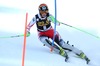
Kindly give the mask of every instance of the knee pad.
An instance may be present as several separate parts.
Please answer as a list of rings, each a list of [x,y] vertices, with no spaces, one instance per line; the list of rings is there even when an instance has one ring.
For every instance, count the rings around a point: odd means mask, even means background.
[[[40,41],[45,44],[46,40],[47,38],[48,40],[48,37],[42,36],[41,38],[40,36]]]
[[[59,43],[60,43],[61,46],[65,44],[66,43],[62,40],[64,39],[60,39]]]

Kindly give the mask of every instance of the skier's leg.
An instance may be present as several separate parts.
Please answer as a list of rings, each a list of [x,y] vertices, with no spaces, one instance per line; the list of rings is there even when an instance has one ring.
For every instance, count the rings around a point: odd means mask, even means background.
[[[40,41],[48,47],[51,48],[51,45],[49,41],[47,40],[49,40],[48,37],[42,36],[40,37]],[[58,48],[53,49],[58,53],[59,53],[59,52]]]
[[[66,49],[71,51],[78,55],[79,55],[83,52],[82,51],[74,47],[73,46],[66,43],[65,43],[57,31],[56,30],[55,41],[58,45],[59,45],[64,49]]]
[[[90,60],[89,59],[84,53],[84,52],[78,49],[71,45],[66,43],[61,39],[60,38],[59,44],[65,49],[67,49],[73,52],[81,58],[86,60],[87,61],[87,65],[88,64]]]
[[[81,54],[79,53],[83,52],[74,47],[70,45],[65,43],[63,40],[62,38],[61,40],[61,37],[57,31],[55,37],[55,42],[59,45],[64,49],[71,51],[72,51],[77,54]]]
[[[60,45],[61,46],[65,49],[67,49],[75,53],[75,54],[79,54],[83,52],[82,51],[76,48],[71,45],[64,42],[63,39],[60,39],[59,43]]]
[[[65,57],[69,57],[68,56],[65,50],[61,48],[60,48],[54,44],[54,46],[53,50],[57,53]],[[52,46],[52,42],[48,39],[49,38],[45,36],[41,36],[40,39],[40,41],[48,47],[51,48]]]

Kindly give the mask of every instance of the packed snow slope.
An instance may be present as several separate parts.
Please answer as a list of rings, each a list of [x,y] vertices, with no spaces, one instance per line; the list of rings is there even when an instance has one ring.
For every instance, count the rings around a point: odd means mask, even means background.
[[[50,49],[48,47],[44,46],[43,45],[39,40],[37,34],[32,32],[30,37],[27,37],[26,53],[25,58],[25,66],[80,66],[78,65],[83,66],[88,66],[85,61],[86,60],[79,59],[81,58],[76,58],[74,54],[69,52],[68,54],[69,56],[69,61],[67,62],[64,61],[64,57],[63,57],[59,55],[54,52],[50,52]],[[100,52],[99,54],[100,46],[100,40],[91,36],[88,35],[84,33],[73,29],[65,26],[63,25],[57,27],[57,30],[64,40],[67,41],[67,40],[69,41],[71,45],[73,45],[84,52],[91,60],[91,62],[90,66],[100,66],[100,62],[99,64],[100,58]],[[17,38],[0,38],[0,66],[21,66],[22,57],[23,41],[23,37],[19,37]],[[17,35],[18,33],[17,34],[15,33],[0,31],[0,36],[6,36]],[[71,30],[73,31],[70,31]]]

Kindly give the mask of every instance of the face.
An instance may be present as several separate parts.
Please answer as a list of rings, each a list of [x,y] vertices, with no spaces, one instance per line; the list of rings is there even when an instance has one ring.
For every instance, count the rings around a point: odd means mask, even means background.
[[[47,16],[48,11],[40,11],[41,17],[43,18]]]

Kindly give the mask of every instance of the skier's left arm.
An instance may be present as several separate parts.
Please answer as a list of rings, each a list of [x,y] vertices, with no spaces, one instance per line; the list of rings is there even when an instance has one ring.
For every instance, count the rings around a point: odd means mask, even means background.
[[[51,13],[49,17],[48,16],[49,21],[50,19],[52,23],[55,23],[55,19],[53,15],[52,17]],[[56,21],[56,25],[58,25],[59,27],[60,23],[57,19]]]

